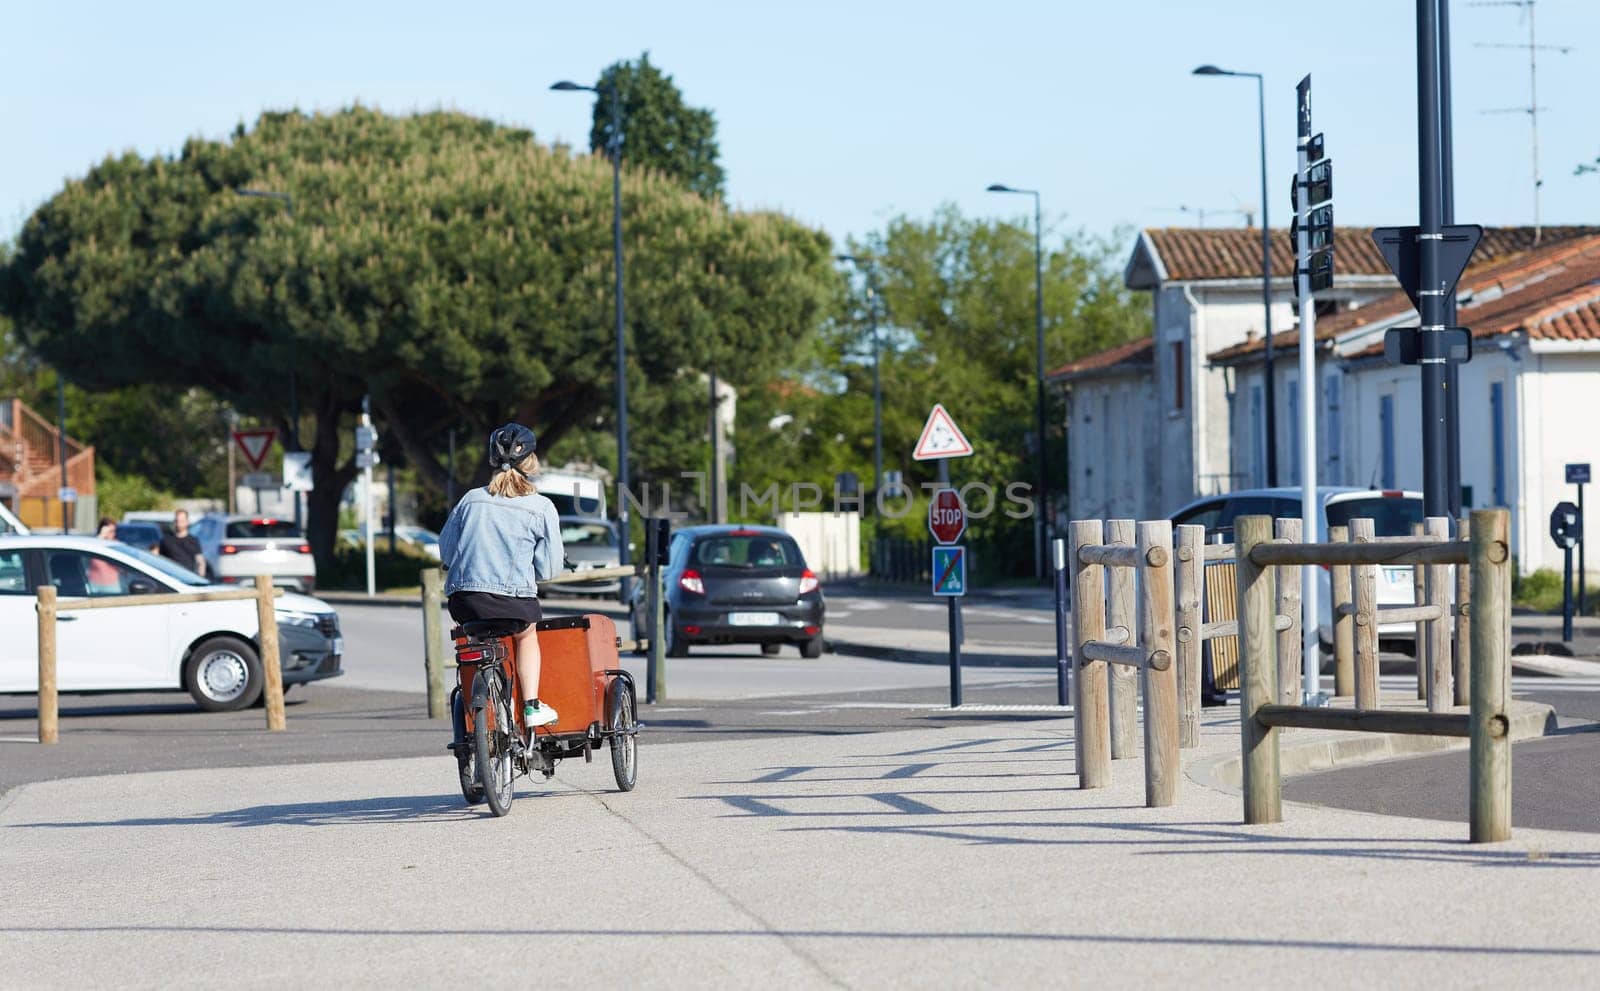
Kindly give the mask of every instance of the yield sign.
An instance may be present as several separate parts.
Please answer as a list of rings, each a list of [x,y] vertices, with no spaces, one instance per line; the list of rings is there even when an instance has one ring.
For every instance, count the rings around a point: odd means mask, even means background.
[[[233,432],[233,439],[238,446],[253,469],[259,469],[276,436],[276,429],[264,429],[238,430]]]
[[[1419,292],[1426,289],[1442,291],[1446,294],[1453,290],[1482,237],[1483,229],[1480,224],[1442,226],[1438,256],[1439,272],[1443,280],[1438,286],[1426,287],[1420,286],[1421,276],[1418,242],[1419,228],[1415,226],[1374,228],[1371,235],[1389,267],[1420,313]]]
[[[918,461],[969,456],[973,454],[973,447],[941,404],[935,404],[923,429],[913,453],[913,458]]]

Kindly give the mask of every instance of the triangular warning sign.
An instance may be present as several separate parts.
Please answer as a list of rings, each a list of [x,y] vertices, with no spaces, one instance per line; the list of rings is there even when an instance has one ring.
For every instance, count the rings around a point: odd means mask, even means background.
[[[253,469],[259,469],[276,436],[276,429],[235,430],[232,437]]]
[[[941,404],[935,404],[925,425],[913,453],[913,458],[918,461],[970,456],[974,453],[972,446]]]
[[[1389,267],[1420,313],[1419,291],[1425,288],[1437,290],[1447,294],[1453,290],[1482,238],[1483,228],[1478,224],[1442,226],[1439,241],[1439,276],[1442,281],[1438,286],[1422,288],[1418,240],[1419,228],[1415,226],[1374,228],[1371,235]]]

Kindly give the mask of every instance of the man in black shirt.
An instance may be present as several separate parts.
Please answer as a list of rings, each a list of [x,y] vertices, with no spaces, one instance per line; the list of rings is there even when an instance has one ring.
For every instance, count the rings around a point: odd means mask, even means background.
[[[172,532],[163,534],[159,547],[159,553],[177,564],[201,575],[206,575],[206,562],[198,539],[189,532],[189,518],[186,510],[178,509],[175,514]]]

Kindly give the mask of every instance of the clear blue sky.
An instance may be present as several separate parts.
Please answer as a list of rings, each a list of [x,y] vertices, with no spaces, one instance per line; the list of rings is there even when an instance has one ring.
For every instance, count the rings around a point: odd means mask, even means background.
[[[993,181],[1040,188],[1052,221],[1107,234],[1121,225],[1192,225],[1178,207],[1260,206],[1254,82],[1189,76],[1199,62],[1267,73],[1270,203],[1275,223],[1287,222],[1287,180],[1294,167],[1293,87],[1305,72],[1315,76],[1314,116],[1335,160],[1337,219],[1343,224],[1416,222],[1414,4],[1407,0],[1193,0],[918,2],[642,2],[286,2],[270,5],[96,2],[19,3],[7,10],[0,46],[7,96],[0,104],[0,238],[10,238],[33,208],[104,155],[132,148],[146,155],[175,152],[191,134],[218,137],[267,108],[334,109],[357,100],[395,112],[443,106],[531,127],[541,140],[585,143],[590,98],[547,91],[560,77],[592,82],[603,65],[648,50],[694,104],[716,112],[730,196],[741,207],[779,208],[840,238],[873,229],[895,214],[924,215],[946,200],[973,214],[1019,215],[1028,202],[981,192]],[[1528,103],[1527,53],[1476,47],[1475,42],[1524,43],[1527,21],[1517,8],[1474,6],[1455,0],[1453,16],[1459,219],[1497,225],[1532,220],[1528,118],[1478,112]],[[1543,0],[1537,6],[1539,42],[1578,46],[1573,54],[1541,53],[1539,80],[1545,223],[1600,223],[1600,176],[1573,177],[1574,165],[1600,155],[1592,96],[1600,87],[1600,2]]]

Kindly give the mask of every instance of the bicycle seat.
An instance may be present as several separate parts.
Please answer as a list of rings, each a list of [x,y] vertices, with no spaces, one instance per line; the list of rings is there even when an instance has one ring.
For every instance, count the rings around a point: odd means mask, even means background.
[[[509,619],[497,619],[495,620],[479,620],[463,622],[453,633],[452,638],[461,635],[475,639],[486,639],[517,635],[526,630],[529,625],[526,621]]]

